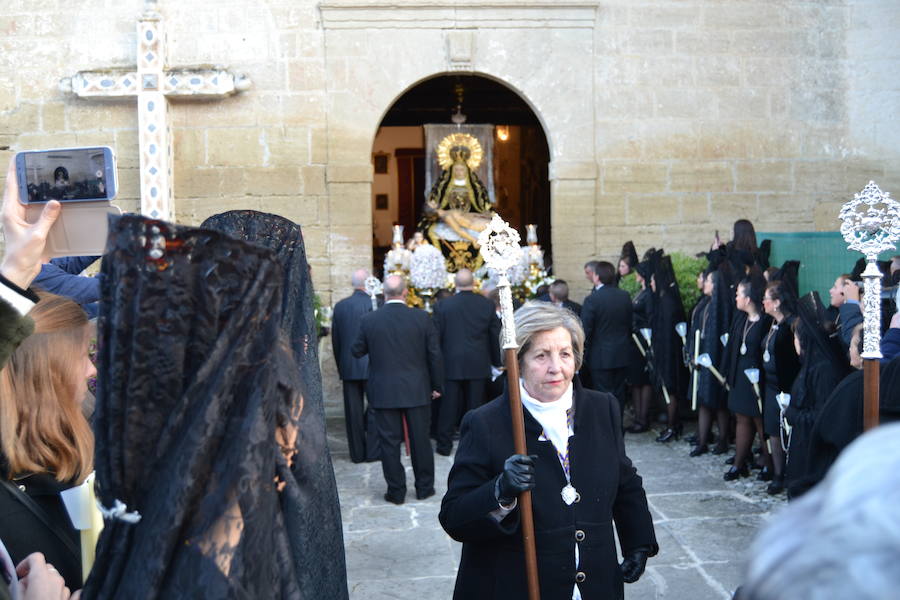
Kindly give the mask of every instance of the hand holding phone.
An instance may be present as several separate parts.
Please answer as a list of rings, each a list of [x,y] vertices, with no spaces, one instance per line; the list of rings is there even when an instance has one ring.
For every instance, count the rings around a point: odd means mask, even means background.
[[[0,273],[17,286],[26,289],[39,272],[43,261],[48,233],[60,214],[61,207],[59,202],[53,201],[44,204],[35,222],[29,223],[26,219],[26,206],[20,202],[14,157],[10,162],[5,183],[2,208],[2,220],[5,243],[5,249],[0,269]]]
[[[57,201],[62,204],[61,215],[47,235],[46,257],[101,254],[106,247],[108,214],[121,214],[121,210],[111,203],[117,192],[117,181],[114,154],[108,146],[19,152],[15,157],[15,171],[17,175],[19,201],[26,206],[26,222],[37,223],[45,205]]]

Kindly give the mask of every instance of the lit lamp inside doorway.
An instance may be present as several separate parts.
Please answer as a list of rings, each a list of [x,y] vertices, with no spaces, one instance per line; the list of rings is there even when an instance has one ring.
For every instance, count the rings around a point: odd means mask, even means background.
[[[498,125],[496,128],[496,132],[497,138],[502,142],[506,142],[509,138],[509,126],[503,125]]]

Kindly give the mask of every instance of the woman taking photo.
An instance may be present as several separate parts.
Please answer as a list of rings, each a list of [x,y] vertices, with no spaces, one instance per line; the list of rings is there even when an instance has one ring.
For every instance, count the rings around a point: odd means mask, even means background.
[[[623,598],[623,582],[635,582],[643,572],[647,558],[659,551],[641,480],[624,450],[618,403],[613,395],[584,389],[573,377],[582,360],[584,334],[576,317],[567,311],[543,302],[529,302],[515,313],[520,381],[528,455],[514,455],[509,400],[505,395],[466,415],[461,426],[461,438],[439,516],[445,532],[464,545],[453,598],[463,600],[526,598],[526,583],[517,496],[523,491],[532,489],[541,600]],[[617,565],[613,520],[625,561]]]
[[[760,432],[763,459],[768,465],[769,459],[762,433],[762,415],[759,409],[760,400],[757,395],[763,389],[759,386],[754,387],[746,374],[746,369],[759,369],[762,376],[763,342],[769,329],[770,319],[761,312],[765,284],[761,273],[756,271],[740,282],[735,297],[737,312],[728,341],[724,363],[727,369],[725,373],[729,384],[728,407],[736,417],[736,434],[734,463],[724,475],[726,481],[749,476],[748,463],[751,457],[751,449],[754,433]]]
[[[17,563],[33,552],[41,552],[59,571],[70,589],[80,588],[82,581],[79,534],[72,526],[59,494],[63,490],[79,485],[92,470],[94,440],[90,427],[82,413],[81,404],[87,390],[87,379],[97,373],[87,355],[93,330],[83,310],[73,301],[55,295],[43,294],[28,316],[34,320],[35,332],[21,343],[0,373],[0,448],[2,452],[0,499],[0,531],[13,561]]]

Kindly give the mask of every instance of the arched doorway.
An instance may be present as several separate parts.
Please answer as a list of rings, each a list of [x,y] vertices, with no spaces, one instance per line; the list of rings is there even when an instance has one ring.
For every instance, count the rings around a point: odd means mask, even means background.
[[[552,265],[549,165],[550,155],[546,135],[535,113],[515,91],[492,79],[483,76],[450,74],[433,77],[415,85],[394,101],[379,125],[372,148],[374,172],[372,187],[373,263],[374,272],[381,274],[384,256],[391,244],[392,225],[404,225],[406,237],[411,236],[421,218],[425,199],[429,191],[426,187],[426,156],[425,125],[452,124],[451,116],[457,111],[465,115],[465,125],[492,125],[494,129],[492,162],[494,209],[524,236],[526,224],[537,224],[539,241],[545,253],[545,264]]]

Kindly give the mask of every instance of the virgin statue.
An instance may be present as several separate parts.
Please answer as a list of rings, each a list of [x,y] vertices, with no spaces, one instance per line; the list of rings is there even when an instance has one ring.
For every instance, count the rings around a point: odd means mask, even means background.
[[[475,138],[467,134],[455,134],[444,139],[438,147],[438,159],[443,169],[439,179],[432,188],[425,203],[424,215],[419,226],[434,246],[441,247],[441,241],[474,243],[479,233],[492,218],[492,205],[486,188],[474,171],[480,163],[482,155],[481,146]]]

